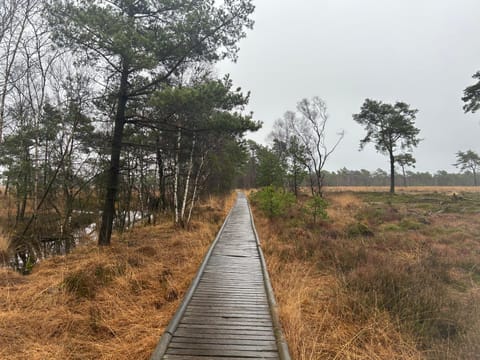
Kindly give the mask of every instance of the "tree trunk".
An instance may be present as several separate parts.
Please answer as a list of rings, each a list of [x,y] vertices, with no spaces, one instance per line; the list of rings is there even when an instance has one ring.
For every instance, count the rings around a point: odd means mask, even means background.
[[[115,202],[118,190],[120,167],[120,157],[122,146],[123,131],[125,123],[125,116],[126,106],[128,99],[128,76],[129,74],[127,64],[124,63],[121,76],[120,87],[118,95],[118,101],[117,110],[115,118],[111,155],[110,166],[108,170],[107,187],[106,196],[103,209],[100,232],[99,234],[98,245],[102,246],[106,246],[110,245],[114,217],[115,215]]]
[[[474,182],[474,186],[477,186],[477,178],[475,169],[473,169]]]
[[[293,178],[293,184],[295,197],[298,198],[298,187],[297,180],[298,172],[296,166],[297,165],[294,165]]]
[[[181,136],[181,131],[180,129],[178,130],[177,141],[175,160],[175,164],[174,185],[174,208],[175,224],[178,224],[179,220],[179,202],[178,195],[179,181],[180,163],[179,154],[180,156]]]
[[[309,175],[310,183],[311,193],[313,197],[315,194],[314,179],[311,173]]]
[[[6,179],[6,182],[4,192],[4,197],[7,197],[9,191],[10,181],[10,176],[8,175]]]
[[[389,153],[390,161],[390,193],[392,193],[392,195],[395,191],[395,171],[394,167],[395,161],[394,156],[392,152]]]
[[[319,171],[316,167],[315,170],[315,175],[316,187],[316,191],[317,195],[320,195],[321,191],[321,182],[319,174]]]
[[[39,173],[39,146],[38,131],[35,132],[34,147],[34,162],[33,160],[34,167],[33,172],[34,170],[34,184],[33,205],[33,211],[35,216],[38,209],[39,180],[40,182]],[[35,129],[39,130],[38,129],[39,119],[38,120],[39,114],[37,113],[35,121]],[[36,225],[36,220],[35,223]]]
[[[405,168],[402,164],[403,183],[404,187],[407,187],[407,182],[406,177]]]
[[[132,174],[132,166],[130,163],[130,156],[127,164],[128,168],[127,177],[127,181],[125,191],[125,203],[123,207],[123,214],[121,214],[120,228],[120,232],[123,232],[130,227],[131,227],[134,222],[134,217],[132,222],[131,214],[132,212],[131,206],[133,190],[135,181],[134,180],[134,174]],[[122,210],[120,205],[119,208]]]
[[[192,143],[192,149],[191,149],[189,162],[186,180],[185,183],[185,187],[180,218],[181,224],[184,228],[186,224],[185,219],[185,214],[188,197],[190,182],[192,172],[193,168],[193,159],[195,144],[196,140],[194,135]]]
[[[157,136],[156,143],[156,158],[158,169],[159,192],[161,207],[162,210],[166,210],[167,206],[166,195],[166,186],[164,170],[164,165],[162,157],[162,155],[160,147],[160,136]]]
[[[321,169],[319,169],[314,173],[316,173],[317,185],[318,195],[321,197],[323,197],[323,192],[322,194],[323,186],[323,177],[321,171]]]
[[[145,201],[148,197],[144,171],[144,164],[143,159],[145,158],[141,155],[139,158],[140,178],[139,191],[138,189],[139,195],[138,193],[139,201],[139,209],[142,219],[145,215],[146,210],[145,207]]]
[[[187,220],[187,226],[190,222],[195,202],[197,196],[198,184],[201,172],[202,171],[205,159],[205,153],[202,157],[195,179],[194,183],[194,187],[192,196],[192,200],[190,206],[189,212]]]

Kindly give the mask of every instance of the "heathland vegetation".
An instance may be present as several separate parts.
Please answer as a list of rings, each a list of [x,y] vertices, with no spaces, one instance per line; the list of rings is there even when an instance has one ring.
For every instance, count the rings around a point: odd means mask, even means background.
[[[274,216],[262,207],[260,191],[251,195],[255,208],[255,218],[278,300],[282,322],[293,357],[298,359],[476,359],[480,350],[479,270],[480,236],[480,194],[469,188],[456,188],[454,192],[445,188],[401,188],[396,196],[386,194],[388,187],[384,187],[375,192],[365,188],[351,188],[338,190],[327,188],[324,193],[326,216],[312,217],[309,203],[312,197],[304,192],[288,207]]]

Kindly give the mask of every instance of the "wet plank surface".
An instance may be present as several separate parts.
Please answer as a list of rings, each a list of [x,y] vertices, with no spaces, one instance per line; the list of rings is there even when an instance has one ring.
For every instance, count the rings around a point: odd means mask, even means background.
[[[198,286],[169,344],[163,359],[169,360],[210,359],[224,360],[233,359],[279,359],[278,351],[273,330],[272,320],[265,290],[262,270],[255,236],[252,228],[247,201],[243,194],[239,194],[237,201],[207,264]]]

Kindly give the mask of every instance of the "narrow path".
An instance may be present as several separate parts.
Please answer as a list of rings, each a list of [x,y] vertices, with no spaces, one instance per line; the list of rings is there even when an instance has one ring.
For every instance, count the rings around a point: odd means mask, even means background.
[[[245,195],[239,193],[237,201],[200,269],[186,298],[161,339],[151,359],[177,360],[198,359],[289,359],[288,350],[282,339],[281,331],[277,323],[276,316],[272,319],[271,308],[274,304],[273,294],[269,290],[270,286],[268,276],[264,276],[264,261],[259,249],[256,235]]]

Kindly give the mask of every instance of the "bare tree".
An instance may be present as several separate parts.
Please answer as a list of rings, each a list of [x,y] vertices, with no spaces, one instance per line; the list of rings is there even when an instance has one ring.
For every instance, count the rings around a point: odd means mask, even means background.
[[[0,142],[2,142],[5,123],[5,116],[6,104],[8,95],[12,89],[12,84],[14,81],[15,67],[28,28],[31,23],[32,14],[37,7],[39,1],[33,0],[0,0],[0,69],[3,69],[0,73]]]
[[[314,97],[311,99],[303,99],[297,105],[297,110],[300,114],[300,117],[295,117],[295,120],[289,120],[292,125],[293,131],[298,138],[306,153],[306,165],[310,173],[311,179],[311,188],[312,194],[322,195],[323,177],[322,171],[328,159],[340,143],[344,136],[344,131],[339,132],[337,139],[331,148],[327,147],[326,137],[327,133],[326,128],[329,117],[326,104],[320,97]]]

